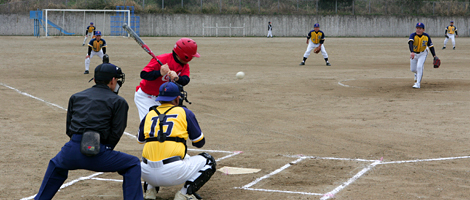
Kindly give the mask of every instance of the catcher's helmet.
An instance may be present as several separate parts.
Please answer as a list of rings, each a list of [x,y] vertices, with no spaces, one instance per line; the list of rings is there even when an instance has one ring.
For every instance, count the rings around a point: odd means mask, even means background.
[[[173,50],[178,56],[182,61],[187,62],[191,61],[193,57],[200,57],[200,55],[201,54],[197,53],[197,45],[195,41],[189,38],[181,38],[181,39],[177,41],[175,45]]]
[[[108,54],[104,54],[102,59],[103,63],[109,63],[109,58]]]

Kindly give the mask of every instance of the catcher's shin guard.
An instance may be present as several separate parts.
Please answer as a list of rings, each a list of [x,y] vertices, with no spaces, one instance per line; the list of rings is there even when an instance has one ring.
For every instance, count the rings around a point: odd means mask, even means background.
[[[210,155],[204,152],[204,153],[199,154],[207,159],[205,167],[201,170],[199,171],[201,174],[196,180],[192,181],[188,181],[184,184],[187,189],[187,194],[190,195],[194,194],[195,195],[200,196],[195,193],[211,178],[211,176],[215,173],[216,169],[216,162],[214,158]]]

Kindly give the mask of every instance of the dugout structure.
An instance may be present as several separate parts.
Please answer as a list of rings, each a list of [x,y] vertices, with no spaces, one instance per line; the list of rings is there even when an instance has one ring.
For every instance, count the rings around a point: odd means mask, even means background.
[[[133,29],[135,28],[131,20],[131,10],[126,10],[122,9],[118,10],[104,10],[82,9],[42,9],[42,21],[47,22],[47,23],[43,23],[44,34],[46,38],[50,35],[55,35],[50,31],[50,27],[58,29],[57,27],[61,26],[60,30],[62,30],[66,27],[71,32],[76,32],[80,35],[84,34],[85,29],[91,21],[97,26],[99,31],[101,31],[103,35],[111,35],[112,23],[111,25],[112,20],[109,18],[117,16],[122,18],[121,22],[125,23],[130,24]],[[74,15],[67,15],[66,12],[72,12]],[[83,17],[79,17],[79,13],[83,13]],[[50,23],[48,22],[55,21],[55,23]],[[130,37],[127,33],[125,36]],[[116,21],[115,17],[113,21]]]

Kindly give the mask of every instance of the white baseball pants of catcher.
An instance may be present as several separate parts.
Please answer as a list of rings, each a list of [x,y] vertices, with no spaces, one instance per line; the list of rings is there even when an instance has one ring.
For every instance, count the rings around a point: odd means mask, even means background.
[[[98,55],[102,60],[103,56],[103,53],[101,49],[99,52],[91,51],[90,55],[91,53],[90,57],[85,59],[85,69],[88,71],[89,70],[90,60],[94,55]]]
[[[146,116],[149,111],[149,108],[153,106],[159,106],[161,105],[159,101],[155,101],[157,96],[150,95],[142,91],[140,87],[135,93],[134,100],[135,104],[138,109],[140,121]]]
[[[444,41],[444,47],[446,47],[446,45],[449,39],[451,39],[453,47],[455,47],[455,34],[447,34],[447,35],[449,38],[446,37]]]
[[[86,34],[83,42],[83,45],[86,44],[87,37],[92,37],[93,35],[93,33],[87,33],[87,36]]]
[[[425,50],[425,51],[418,53],[420,54],[415,53],[415,55],[414,59],[411,59],[410,57],[410,71],[417,74],[417,82],[419,86],[422,79],[424,66],[424,64],[428,54],[428,50]]]
[[[186,154],[185,158],[182,160],[169,163],[164,165],[162,161],[148,161],[147,164],[141,162],[141,175],[142,179],[146,181],[150,185],[154,187],[167,186],[173,186],[185,183],[187,181],[194,181],[201,175],[200,171],[204,171],[211,167],[210,165],[206,165],[207,159],[201,155],[191,156]]]
[[[310,40],[306,51],[307,52],[305,52],[303,57],[308,58],[308,57],[311,53],[311,51],[320,45],[320,43],[316,44],[315,44],[311,41]],[[323,58],[328,58],[328,55],[324,46],[325,45],[321,45],[321,52],[323,56]]]
[[[273,37],[272,32],[272,30],[268,30],[267,38],[268,37]]]

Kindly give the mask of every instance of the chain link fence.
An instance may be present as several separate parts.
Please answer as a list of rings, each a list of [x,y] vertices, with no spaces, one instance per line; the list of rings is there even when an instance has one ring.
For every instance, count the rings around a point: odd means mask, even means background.
[[[64,9],[114,9],[118,6],[134,6],[136,13],[170,13],[213,14],[259,14],[263,15],[280,14],[335,15],[395,15],[418,16],[470,16],[469,0],[437,0],[433,1],[413,0],[0,0],[0,14],[23,13],[29,12],[30,10],[59,8]]]

